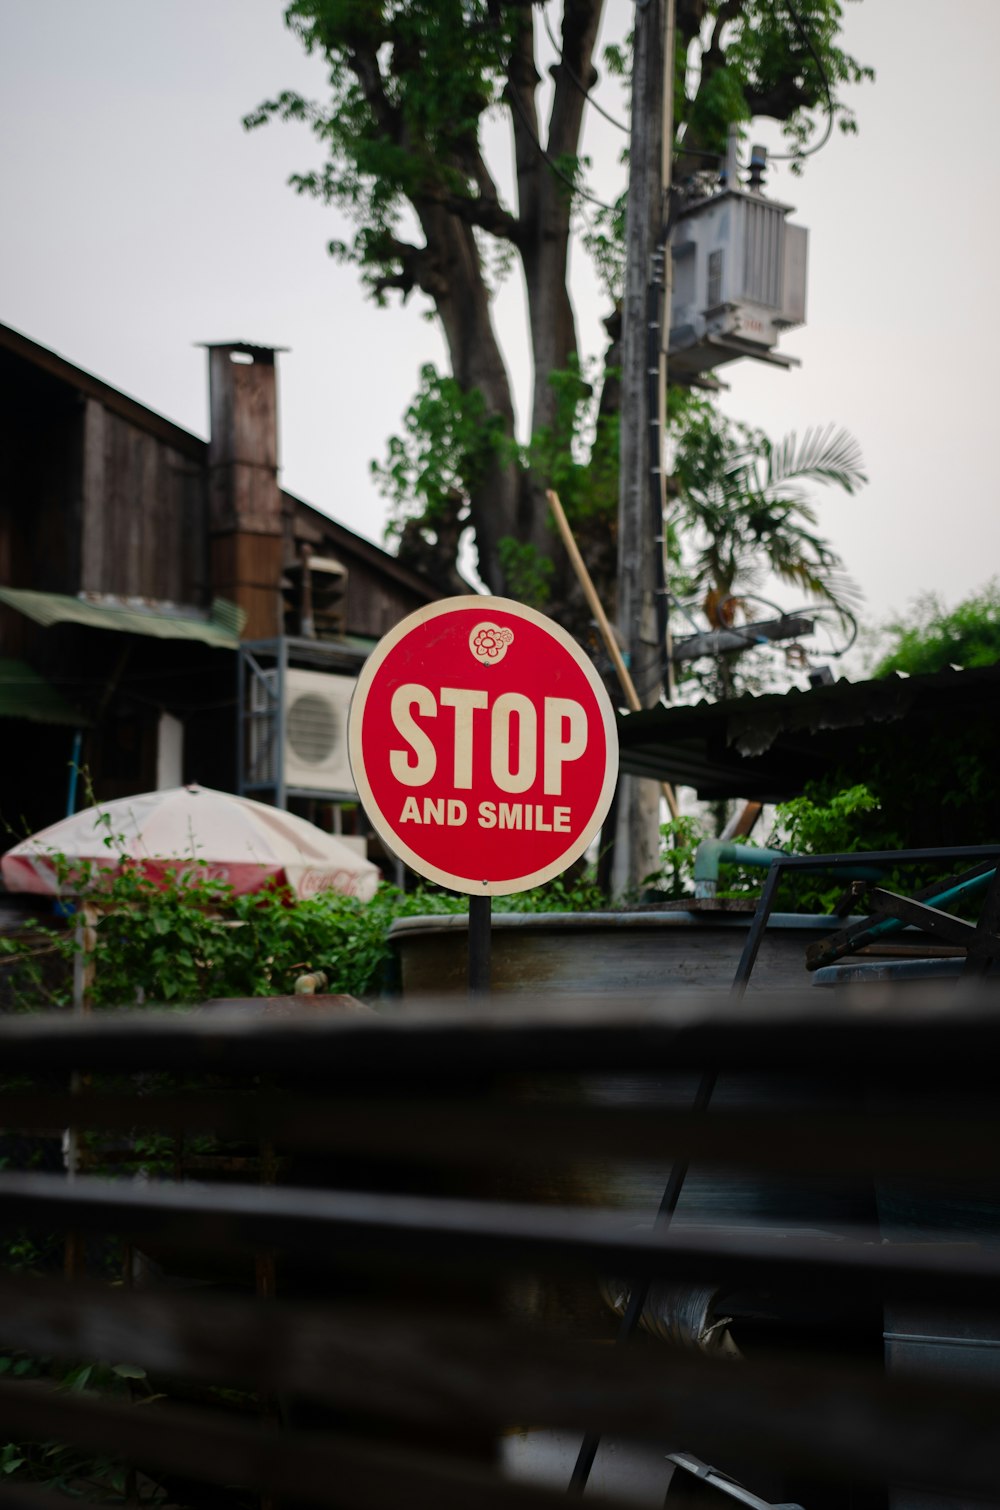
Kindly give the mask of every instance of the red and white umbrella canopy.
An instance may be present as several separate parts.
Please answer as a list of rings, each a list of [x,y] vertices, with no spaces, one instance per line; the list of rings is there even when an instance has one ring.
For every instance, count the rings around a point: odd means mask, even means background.
[[[368,901],[374,893],[381,877],[377,867],[334,837],[291,813],[236,795],[193,785],[118,799],[65,818],[11,848],[0,861],[4,882],[11,891],[55,895],[74,892],[73,873],[88,863],[94,870],[115,871],[125,862],[137,866],[154,879],[168,871],[191,870],[193,875],[226,881],[238,895],[258,891],[270,882],[287,885],[296,896],[304,897],[330,890]],[[59,871],[68,862],[69,879],[60,883]]]

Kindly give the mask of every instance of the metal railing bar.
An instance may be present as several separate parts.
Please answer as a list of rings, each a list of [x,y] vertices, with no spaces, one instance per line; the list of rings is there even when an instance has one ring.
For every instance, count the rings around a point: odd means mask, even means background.
[[[455,1009],[326,1021],[237,1019],[219,1025],[200,1014],[103,1012],[84,1019],[54,1012],[0,1019],[0,1059],[5,1073],[87,1071],[98,1073],[156,1072],[234,1076],[262,1073],[339,1088],[365,1078],[375,1084],[467,1084],[475,1074],[660,1072],[714,1066],[758,1071],[783,1064],[856,1068],[859,1054],[882,1074],[922,1064],[943,1074],[960,1070],[963,1084],[978,1073],[984,1059],[1000,1056],[1000,1021],[990,983],[955,983],[954,992],[932,982],[901,997],[868,993],[863,1014],[854,1001],[806,990],[738,1003],[726,992],[629,995],[628,1001],[524,1001],[507,1008],[476,1008],[473,1021]]]
[[[835,871],[856,866],[861,861],[871,865],[903,866],[959,860],[977,862],[995,860],[1000,853],[1000,844],[985,845],[876,851],[861,851],[828,855],[784,856],[772,864],[754,914],[733,981],[732,992],[740,997],[746,989],[775,900],[781,880],[788,871]]]
[[[950,1285],[963,1304],[994,1300],[1000,1277],[1000,1252],[950,1234],[946,1244],[885,1244],[877,1231],[860,1230],[850,1237],[712,1227],[672,1228],[668,1237],[635,1228],[641,1214],[414,1196],[252,1187],[148,1184],[83,1177],[70,1183],[57,1175],[0,1173],[0,1226],[113,1233],[147,1240],[168,1236],[173,1244],[223,1250],[274,1248],[311,1255],[376,1258],[384,1262],[446,1264],[516,1272],[567,1271],[704,1281],[706,1273],[719,1283],[764,1284],[811,1290],[829,1284],[853,1295],[923,1296]]]
[[[7,1311],[4,1331],[26,1346],[59,1346],[124,1357],[152,1372],[258,1384],[393,1423],[454,1432],[500,1429],[512,1422],[570,1430],[593,1426],[636,1440],[686,1442],[686,1450],[712,1451],[721,1439],[759,1463],[789,1462],[836,1476],[904,1476],[916,1483],[950,1482],[966,1489],[995,1488],[997,1473],[992,1443],[1000,1399],[997,1384],[886,1377],[878,1367],[827,1359],[766,1359],[738,1364],[663,1346],[654,1351],[601,1349],[497,1321],[491,1323],[370,1308],[332,1309],[179,1296],[113,1294],[90,1285],[82,1288],[2,1284],[3,1300],[20,1300],[23,1310]],[[29,1399],[40,1413],[48,1396],[36,1389]],[[54,1423],[44,1422],[44,1434],[56,1434]]]
[[[276,1142],[283,1152],[312,1151],[388,1159],[405,1166],[432,1164],[450,1167],[509,1166],[512,1159],[531,1163],[673,1159],[676,1155],[717,1167],[813,1175],[820,1170],[846,1176],[905,1174],[923,1177],[1000,1175],[1000,1106],[968,1108],[962,1104],[924,1111],[879,1112],[858,1108],[833,1111],[714,1107],[710,1113],[654,1104],[544,1104],[514,1100],[464,1101],[378,1099],[346,1102],[260,1095],[215,1093],[129,1096],[88,1091],[76,1096],[25,1092],[0,1097],[0,1128],[57,1135],[71,1118],[80,1132],[131,1133],[141,1128],[255,1143],[262,1138]],[[131,1160],[142,1165],[148,1156],[136,1151]],[[101,1164],[99,1147],[91,1161]]]
[[[173,1405],[125,1406],[81,1393],[66,1393],[41,1384],[0,1379],[0,1418],[11,1437],[54,1438],[177,1476],[215,1484],[243,1486],[320,1505],[350,1506],[352,1510],[398,1510],[402,1503],[419,1510],[470,1510],[552,1510],[563,1498],[555,1491],[505,1481],[499,1475],[456,1458],[436,1457],[429,1453],[406,1452],[383,1443],[367,1447],[332,1434],[304,1433]],[[594,1504],[609,1510],[613,1502],[603,1498]]]

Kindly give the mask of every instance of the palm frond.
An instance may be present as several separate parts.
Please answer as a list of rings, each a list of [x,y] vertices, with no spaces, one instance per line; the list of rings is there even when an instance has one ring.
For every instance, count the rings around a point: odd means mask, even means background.
[[[851,495],[867,482],[861,450],[857,440],[845,429],[831,425],[807,429],[800,443],[794,430],[769,449],[764,459],[762,490],[774,488],[790,481],[807,479],[840,486]]]
[[[836,485],[853,495],[866,481],[859,445],[847,431],[831,426],[809,428],[800,439],[794,432],[775,445],[763,433],[715,414],[705,417],[682,438],[675,478],[677,488],[671,521],[684,574],[693,591],[740,595],[776,578],[798,590],[814,604],[827,604],[848,623],[861,597],[860,590],[844,570],[843,560],[819,532],[819,514],[810,493],[810,484]]]
[[[798,587],[817,601],[825,603],[847,614],[852,614],[861,607],[864,599],[863,591],[845,569],[824,567],[815,562],[800,560],[772,563],[772,570],[775,577],[787,583]]]

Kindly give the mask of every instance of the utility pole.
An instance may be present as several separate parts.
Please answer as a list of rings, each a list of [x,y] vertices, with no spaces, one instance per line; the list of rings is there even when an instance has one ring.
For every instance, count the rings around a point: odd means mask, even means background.
[[[656,407],[649,404],[651,370],[647,301],[657,247],[661,245],[672,144],[672,65],[674,0],[636,0],[631,132],[626,233],[626,267],[623,309],[620,467],[618,534],[618,625],[624,641],[631,676],[644,707],[657,702],[663,682],[666,648],[658,629],[656,544],[651,501],[651,468],[663,462],[653,447],[661,446],[665,360],[658,355],[659,387]],[[661,787],[651,780],[623,776],[620,780],[612,887],[617,894],[637,887],[645,876],[658,869]],[[669,297],[670,250],[664,246],[664,279]]]

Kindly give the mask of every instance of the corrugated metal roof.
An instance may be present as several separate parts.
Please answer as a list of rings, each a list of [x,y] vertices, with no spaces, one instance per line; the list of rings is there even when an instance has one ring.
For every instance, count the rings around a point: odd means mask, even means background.
[[[15,718],[50,724],[80,727],[89,723],[89,719],[74,709],[50,683],[23,661],[0,658],[0,718]]]
[[[18,589],[0,588],[0,601],[45,627],[61,623],[74,623],[89,627],[167,639],[199,641],[215,648],[236,650],[240,640],[234,626],[206,620],[166,614],[142,607],[116,603],[94,602],[63,595]]]
[[[780,801],[800,793],[805,782],[853,760],[861,732],[883,724],[893,739],[920,739],[927,727],[969,724],[974,719],[993,718],[1000,687],[1000,665],[859,682],[845,680],[804,690],[743,696],[728,701],[655,707],[618,716],[622,772],[695,787],[702,798],[741,797]]]

